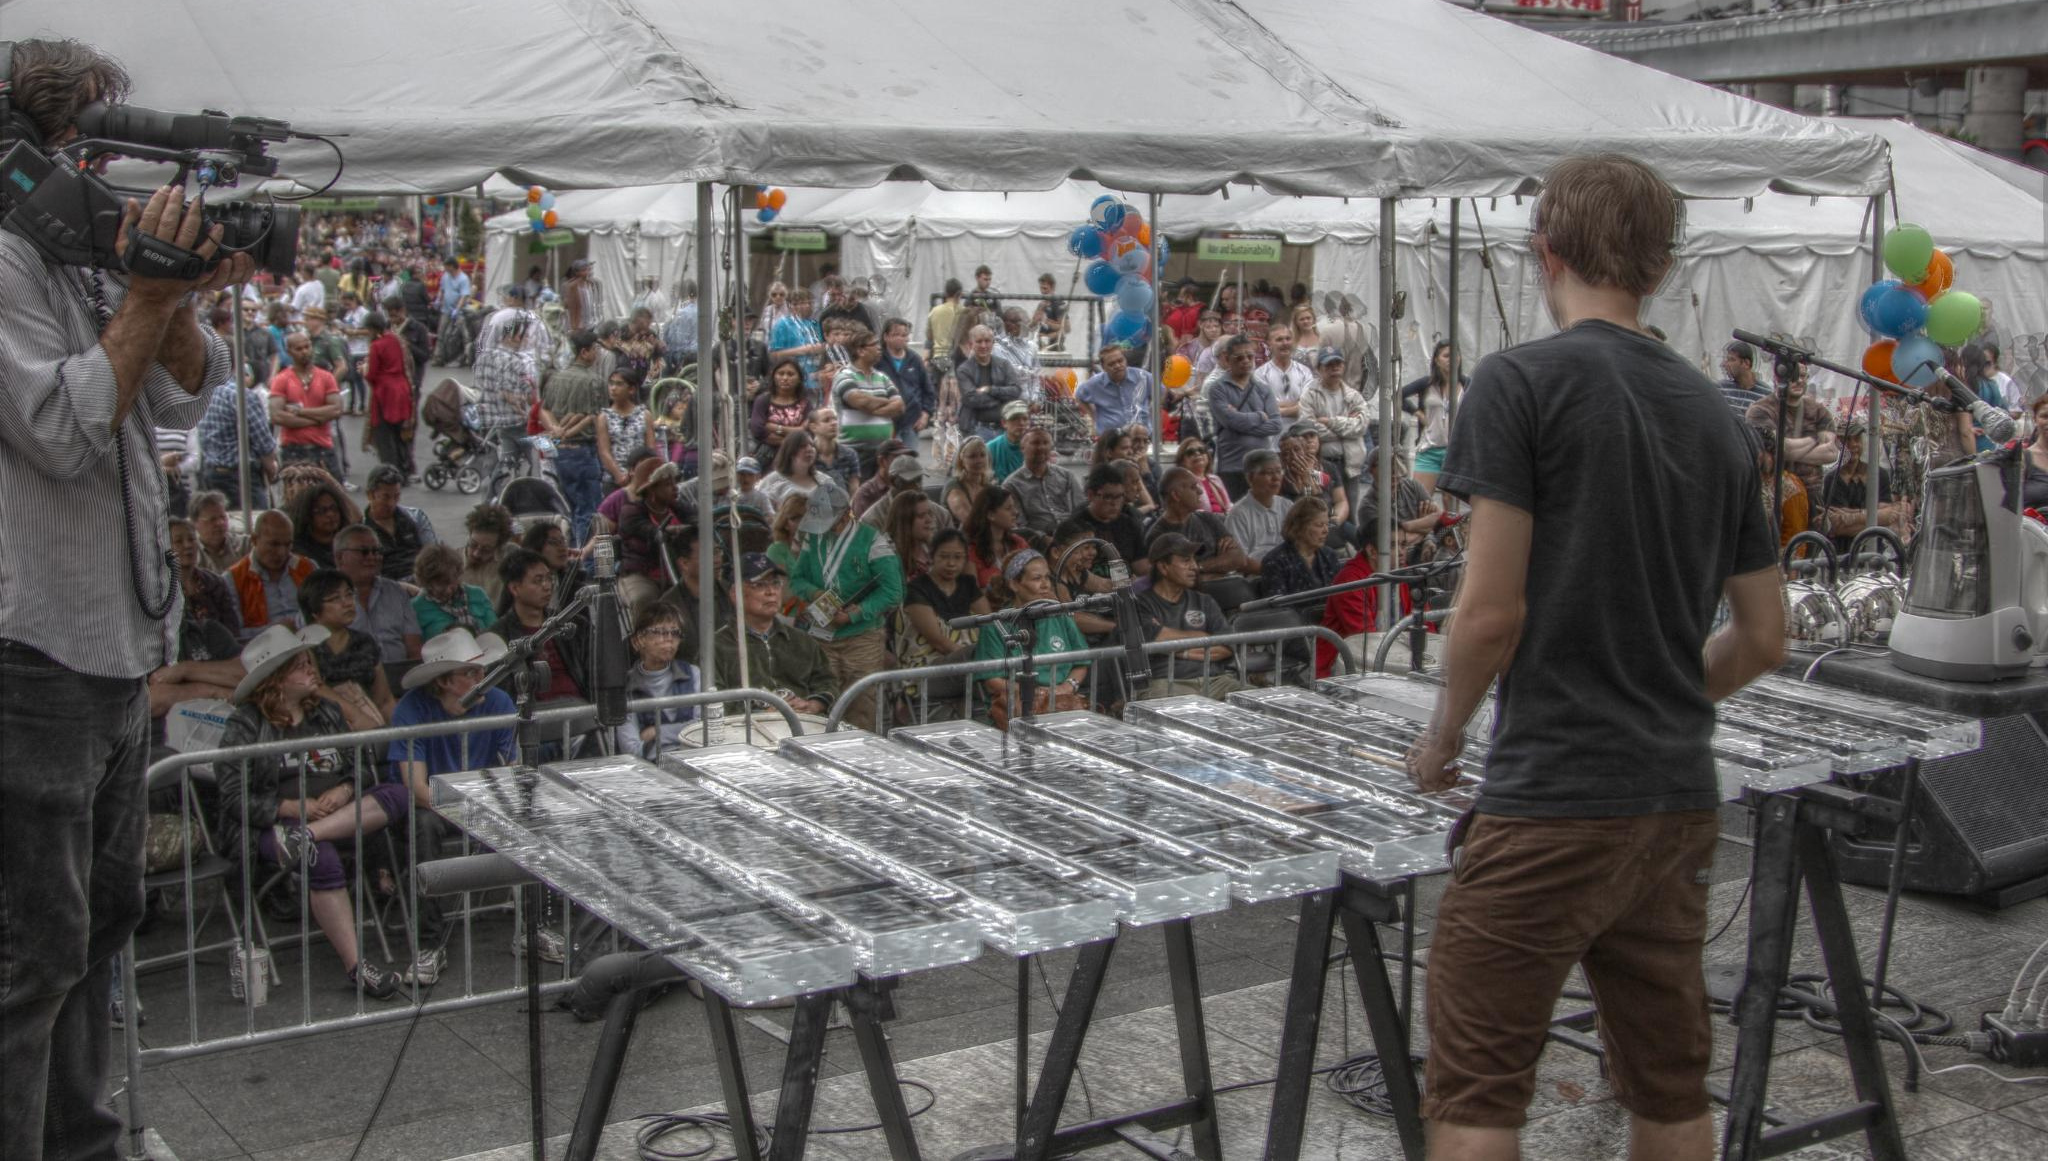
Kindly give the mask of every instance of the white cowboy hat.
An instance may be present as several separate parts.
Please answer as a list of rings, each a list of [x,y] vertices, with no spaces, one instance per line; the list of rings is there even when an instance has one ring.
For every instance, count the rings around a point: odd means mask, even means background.
[[[506,644],[498,634],[489,633],[473,636],[467,628],[457,627],[438,634],[422,647],[422,661],[406,673],[401,682],[403,690],[411,690],[427,684],[440,676],[468,667],[488,667],[504,657],[507,651]]]
[[[331,635],[326,628],[316,625],[295,631],[288,626],[279,624],[268,627],[245,646],[240,655],[246,673],[233,692],[232,700],[238,703],[244,701],[265,681],[299,654],[326,642]]]

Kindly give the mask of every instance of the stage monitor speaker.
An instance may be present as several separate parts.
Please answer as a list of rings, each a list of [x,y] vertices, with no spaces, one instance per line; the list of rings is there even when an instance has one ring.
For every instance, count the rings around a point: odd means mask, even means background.
[[[1922,762],[1919,793],[1906,849],[1904,885],[1909,889],[1970,896],[1991,907],[2002,907],[2048,893],[2048,712],[1985,720],[1983,728],[1984,745],[1975,752]],[[1881,887],[1888,882],[1893,846],[1891,839],[1830,836],[1844,881]],[[1902,792],[1904,769],[1872,775],[1866,789],[1895,797]]]

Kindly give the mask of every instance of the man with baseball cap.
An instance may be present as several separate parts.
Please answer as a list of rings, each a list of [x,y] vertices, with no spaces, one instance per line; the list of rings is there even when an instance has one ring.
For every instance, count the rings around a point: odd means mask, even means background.
[[[1136,596],[1139,618],[1147,641],[1195,639],[1228,631],[1225,618],[1215,599],[1195,587],[1198,578],[1197,545],[1184,535],[1170,533],[1154,538],[1148,551],[1152,579],[1150,587]],[[1193,646],[1171,654],[1150,654],[1151,682],[1140,697],[1145,699],[1197,693],[1218,699],[1242,686],[1224,670],[1232,654],[1228,646]]]
[[[1299,418],[1315,425],[1320,433],[1323,463],[1342,483],[1351,512],[1357,513],[1368,467],[1368,452],[1373,440],[1372,421],[1363,395],[1346,381],[1346,357],[1340,349],[1326,345],[1318,349],[1314,357],[1316,380],[1301,396]]]
[[[884,474],[888,489],[887,494],[870,505],[860,516],[862,523],[879,530],[884,528],[893,499],[901,493],[924,490],[925,467],[915,454],[906,452],[893,458]],[[934,502],[930,508],[935,522],[934,531],[958,527],[957,522],[945,504]]]
[[[984,439],[991,462],[992,478],[999,481],[1007,478],[1024,465],[1024,457],[1022,449],[1023,439],[1029,424],[1029,406],[1021,401],[1011,401],[1001,408],[1001,433]]]
[[[907,444],[899,438],[889,438],[878,446],[875,455],[876,471],[852,491],[851,502],[855,516],[864,516],[870,508],[889,494],[891,490],[888,470],[893,460],[909,451]]]
[[[791,592],[808,607],[798,615],[810,633],[819,638],[842,690],[885,666],[885,623],[888,613],[900,604],[904,587],[903,569],[888,536],[853,519],[846,492],[828,479],[813,491],[799,529],[805,536],[790,582]],[[873,700],[864,698],[849,708],[846,721],[857,728],[872,729],[875,716]]]
[[[764,553],[747,553],[740,559],[741,609],[745,629],[747,669],[743,683],[736,635],[721,631],[716,643],[719,686],[734,689],[744,684],[780,692],[799,713],[826,715],[840,691],[830,661],[816,639],[780,618],[785,592],[785,573]]]

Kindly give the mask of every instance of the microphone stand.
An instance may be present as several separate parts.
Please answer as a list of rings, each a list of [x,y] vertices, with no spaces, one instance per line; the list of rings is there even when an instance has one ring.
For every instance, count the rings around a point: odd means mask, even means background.
[[[550,683],[551,677],[547,664],[540,656],[541,648],[568,628],[574,619],[588,608],[597,595],[598,585],[585,585],[559,610],[550,615],[535,631],[510,643],[506,655],[487,669],[482,678],[460,701],[464,710],[471,708],[492,688],[510,678],[518,717],[515,732],[520,764],[525,767],[538,767],[540,740],[538,724],[533,715],[536,692]]]

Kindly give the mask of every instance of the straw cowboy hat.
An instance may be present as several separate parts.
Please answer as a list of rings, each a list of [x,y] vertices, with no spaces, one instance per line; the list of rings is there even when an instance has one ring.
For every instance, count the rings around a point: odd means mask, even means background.
[[[412,690],[428,684],[439,677],[468,667],[488,667],[504,657],[508,650],[503,638],[493,633],[474,635],[466,628],[454,627],[436,636],[423,645],[421,662],[406,673],[401,682],[403,690]]]
[[[240,655],[246,674],[233,691],[232,700],[238,703],[244,701],[265,681],[300,654],[326,642],[330,636],[328,629],[315,625],[296,631],[282,624],[268,627],[245,646]]]

